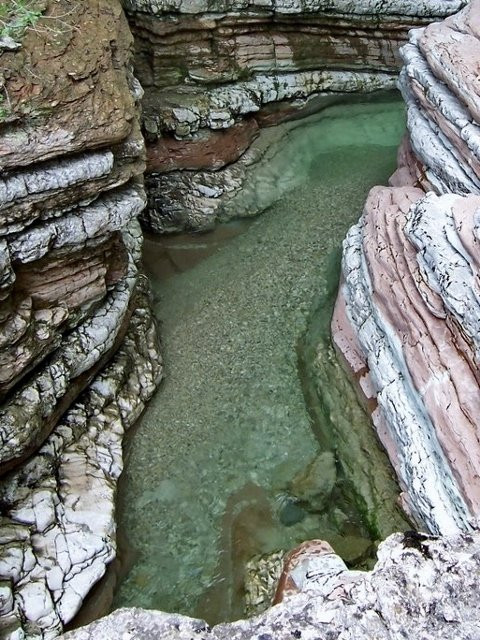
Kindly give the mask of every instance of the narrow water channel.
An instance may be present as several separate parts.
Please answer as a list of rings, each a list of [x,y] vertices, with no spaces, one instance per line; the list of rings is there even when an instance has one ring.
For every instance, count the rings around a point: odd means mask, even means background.
[[[349,226],[358,219],[369,187],[386,182],[395,167],[396,150],[404,128],[403,105],[397,96],[384,96],[377,101],[331,106],[299,126],[286,137],[272,165],[259,168],[247,196],[261,192],[263,183],[283,194],[281,199],[255,220],[221,227],[216,235],[147,242],[146,263],[153,283],[156,310],[161,326],[166,378],[128,442],[119,502],[119,517],[125,573],[116,595],[115,606],[141,606],[205,617],[210,623],[244,616],[245,566],[253,557],[290,548],[311,537],[327,539],[352,566],[368,566],[375,551],[376,532],[341,483],[342,469],[335,443],[322,441],[314,424],[320,410],[311,407],[308,363],[299,365],[298,348],[306,336],[309,320],[320,327],[325,341],[334,297],[327,295],[337,284],[339,247]],[[341,383],[326,370],[326,379],[314,384],[335,385],[335,411],[343,416]],[[382,534],[398,525],[399,520],[381,524]],[[389,479],[385,490],[393,501],[395,486]],[[313,348],[303,348],[303,360]],[[349,417],[361,414],[359,406]]]

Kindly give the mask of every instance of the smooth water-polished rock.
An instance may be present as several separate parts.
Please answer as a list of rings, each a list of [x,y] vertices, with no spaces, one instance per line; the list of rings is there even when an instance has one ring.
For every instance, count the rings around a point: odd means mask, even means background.
[[[401,50],[405,63],[399,81],[408,109],[408,134],[399,151],[399,167],[390,181],[393,188],[375,188],[370,192],[361,221],[348,233],[343,250],[343,276],[332,325],[334,342],[354,376],[382,441],[395,468],[403,490],[402,503],[417,525],[438,533],[471,528],[480,511],[480,465],[478,345],[480,314],[477,291],[479,226],[480,158],[479,98],[476,86],[477,60],[480,43],[480,3],[476,0],[456,15],[410,34],[410,42]]]
[[[478,269],[477,244],[480,232],[478,212],[480,200],[477,196],[435,195],[431,193],[424,197],[419,190],[410,188],[376,188],[371,191],[361,222],[351,229],[344,244],[343,279],[333,321],[334,341],[356,378],[361,392],[370,403],[373,419],[402,485],[404,506],[420,527],[439,533],[468,528],[480,511],[480,478],[478,471],[480,460],[478,377],[475,371],[478,365],[478,327],[480,320],[476,280]]]
[[[145,90],[143,124],[148,146],[147,187],[150,198],[142,220],[152,232],[199,231],[212,228],[255,172],[268,139],[265,128],[293,118],[297,119],[323,108],[334,97],[347,92],[367,93],[394,87],[400,62],[399,49],[411,27],[425,25],[431,20],[458,11],[465,3],[461,0],[436,0],[423,2],[363,0],[359,2],[314,0],[302,1],[241,0],[234,2],[123,0],[136,41],[135,69]],[[273,200],[249,209],[250,216],[271,204]],[[234,216],[246,215],[236,210]]]
[[[474,1],[457,14],[445,20],[411,32],[408,44],[400,50],[405,64],[400,76],[399,85],[407,104],[409,140],[414,154],[423,166],[423,173],[429,186],[438,193],[480,193],[480,94],[476,88],[477,62],[480,52],[480,4]]]
[[[122,470],[122,438],[125,430],[135,422],[157,385],[162,369],[157,343],[156,328],[150,313],[148,297],[143,286],[135,295],[135,307],[126,336],[111,362],[93,381],[85,392],[62,418],[51,435],[36,454],[19,469],[6,476],[0,484],[0,498],[4,514],[0,521],[0,537],[2,548],[0,559],[3,593],[0,602],[0,635],[5,638],[52,638],[58,635],[76,613],[93,585],[101,578],[116,552],[115,529],[115,504],[116,483]]]
[[[293,637],[308,637],[324,639],[335,637],[370,640],[374,638],[389,640],[393,637],[426,638],[441,638],[445,640],[469,640],[476,637],[478,630],[478,610],[480,563],[480,534],[460,535],[439,539],[411,532],[391,536],[379,548],[377,564],[372,572],[349,572],[342,561],[318,541],[297,551],[297,565],[286,568],[293,573],[300,570],[305,579],[297,576],[298,594],[292,595],[260,616],[210,628],[202,621],[178,615],[142,609],[122,609],[88,626],[66,634],[65,640],[116,640],[120,637],[140,640],[177,639],[194,636],[204,640],[243,640],[272,638],[289,640]]]

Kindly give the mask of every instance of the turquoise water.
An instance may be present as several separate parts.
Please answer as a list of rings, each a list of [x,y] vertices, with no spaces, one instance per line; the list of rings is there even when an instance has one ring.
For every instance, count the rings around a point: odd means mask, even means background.
[[[243,576],[246,562],[256,554],[286,549],[314,536],[326,539],[353,565],[366,566],[373,555],[379,528],[384,533],[399,523],[386,523],[375,529],[346,488],[335,442],[319,444],[317,419],[305,399],[305,367],[299,372],[298,347],[305,335],[312,315],[328,327],[333,298],[324,297],[338,278],[338,251],[348,227],[358,219],[369,187],[386,182],[395,165],[396,149],[405,127],[401,99],[385,96],[382,100],[331,107],[288,132],[269,163],[258,168],[244,195],[246,199],[266,201],[275,193],[282,197],[254,222],[223,232],[229,241],[192,241],[203,250],[202,259],[188,259],[188,250],[199,252],[186,240],[171,241],[170,251],[185,252],[174,268],[165,270],[155,263],[155,243],[148,244],[148,256],[162,338],[166,378],[126,445],[126,463],[120,491],[119,510],[124,576],[116,593],[115,606],[140,606],[203,616],[211,623],[243,616]],[[331,451],[317,469],[328,489],[321,500],[308,501],[298,494],[299,477],[321,451]]]

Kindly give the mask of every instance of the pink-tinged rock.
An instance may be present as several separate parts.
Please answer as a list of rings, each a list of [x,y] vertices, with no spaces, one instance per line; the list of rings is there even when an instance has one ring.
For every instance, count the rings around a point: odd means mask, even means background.
[[[332,324],[334,342],[358,383],[372,413],[374,424],[395,468],[403,493],[403,504],[417,522],[433,531],[445,531],[469,527],[470,519],[480,513],[480,440],[478,430],[480,399],[476,369],[478,336],[480,329],[478,234],[480,197],[425,195],[418,189],[377,187],[371,190],[361,222],[350,231],[344,244],[343,281]]]
[[[349,571],[343,560],[337,555],[329,543],[322,540],[311,540],[303,543],[288,554],[284,562],[284,566],[274,599],[274,605],[300,593],[308,592],[313,595],[322,596],[331,600],[344,597],[348,594],[349,588],[364,574],[361,572]]]
[[[165,136],[147,146],[147,172],[163,172],[181,169],[197,170],[202,169],[219,169],[237,160],[248,148],[257,135],[259,128],[255,119],[251,118],[240,122],[224,131],[216,131],[204,130],[200,132],[191,140],[178,140],[170,136]]]
[[[433,190],[425,174],[425,168],[416,157],[412,149],[407,134],[403,139],[397,154],[397,169],[392,175],[389,180],[389,185],[393,187],[415,187],[420,188],[425,191]]]
[[[480,123],[480,86],[478,62],[480,58],[480,3],[472,2],[461,11],[440,23],[434,23],[425,28],[418,38],[418,45],[435,76],[445,83],[454,94],[465,104],[476,121]]]

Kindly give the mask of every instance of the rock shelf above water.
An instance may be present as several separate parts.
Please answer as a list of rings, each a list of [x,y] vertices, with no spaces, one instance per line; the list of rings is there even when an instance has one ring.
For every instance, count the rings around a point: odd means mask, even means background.
[[[294,638],[316,638],[327,640],[331,638],[392,640],[399,637],[451,640],[468,640],[476,637],[478,631],[479,563],[480,540],[478,534],[437,539],[426,536],[394,534],[380,546],[378,563],[372,572],[352,572],[347,570],[340,558],[328,551],[324,544],[306,546],[297,562],[295,579],[301,590],[257,618],[209,627],[202,621],[178,615],[142,609],[121,609],[89,626],[66,634],[65,640],[116,640],[119,636],[141,640],[180,640],[186,637],[195,637],[204,640],[264,640],[268,637],[283,640]]]
[[[136,42],[136,71],[145,90],[143,127],[147,141],[147,176],[148,204],[143,216],[144,224],[155,233],[167,233],[182,230],[195,231],[211,229],[217,220],[239,215],[231,203],[247,184],[262,160],[263,150],[270,136],[264,131],[267,127],[312,113],[344,93],[367,93],[394,88],[400,63],[399,48],[406,40],[408,30],[458,11],[464,4],[463,0],[426,1],[421,3],[370,0],[361,2],[312,0],[302,1],[240,0],[236,2],[166,2],[155,0],[123,0]],[[259,205],[240,215],[254,215],[265,207]]]

